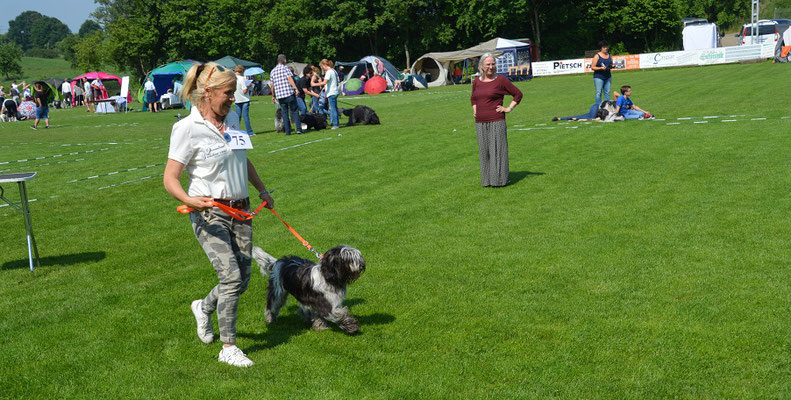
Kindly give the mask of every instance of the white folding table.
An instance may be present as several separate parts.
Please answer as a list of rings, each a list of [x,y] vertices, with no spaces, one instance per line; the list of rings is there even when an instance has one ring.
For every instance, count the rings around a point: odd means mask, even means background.
[[[4,174],[0,175],[0,183],[16,183],[18,184],[21,201],[17,203],[12,201],[4,196],[4,189],[0,186],[0,198],[11,206],[19,211],[23,214],[27,235],[28,254],[30,270],[32,275],[34,268],[34,254],[36,266],[40,267],[40,262],[35,239],[33,233],[32,222],[29,209],[26,186],[26,182],[33,179],[36,175],[36,172],[26,172],[22,173]]]

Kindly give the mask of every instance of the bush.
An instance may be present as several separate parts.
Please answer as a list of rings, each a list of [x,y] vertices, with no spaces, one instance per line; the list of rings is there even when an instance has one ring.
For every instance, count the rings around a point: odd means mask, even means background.
[[[32,48],[25,51],[25,56],[29,57],[48,58],[56,58],[60,57],[60,52],[58,49]]]

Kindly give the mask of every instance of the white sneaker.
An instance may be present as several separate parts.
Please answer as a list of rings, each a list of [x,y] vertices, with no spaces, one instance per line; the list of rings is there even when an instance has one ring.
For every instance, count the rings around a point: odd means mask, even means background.
[[[228,347],[224,347],[219,353],[218,360],[221,362],[227,363],[233,366],[240,367],[250,367],[255,363],[247,357],[237,346],[233,345]]]
[[[202,300],[194,300],[191,304],[191,308],[196,320],[197,326],[197,334],[199,338],[203,343],[208,344],[212,343],[214,339],[214,333],[212,327],[210,315],[205,314],[202,310]]]

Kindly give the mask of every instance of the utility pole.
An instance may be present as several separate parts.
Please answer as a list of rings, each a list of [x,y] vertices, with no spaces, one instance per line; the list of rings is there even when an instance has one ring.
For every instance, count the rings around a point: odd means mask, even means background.
[[[756,38],[759,32],[759,23],[758,25],[759,17],[759,10],[760,12],[759,0],[752,0],[751,11],[751,23],[752,27],[751,44],[756,44],[757,38]]]

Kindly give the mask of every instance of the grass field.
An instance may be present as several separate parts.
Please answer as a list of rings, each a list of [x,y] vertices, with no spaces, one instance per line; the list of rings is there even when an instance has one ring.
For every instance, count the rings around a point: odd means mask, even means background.
[[[251,113],[256,134],[249,156],[274,194],[278,212],[321,251],[343,242],[362,249],[368,271],[349,289],[348,306],[361,323],[361,334],[350,338],[337,329],[315,332],[305,329],[290,299],[277,325],[264,323],[265,281],[256,273],[239,306],[239,345],[257,365],[244,371],[216,362],[219,344],[203,345],[196,337],[189,301],[202,297],[216,282],[214,271],[160,180],[175,112],[92,115],[80,110],[52,110],[53,129],[32,131],[27,122],[0,124],[0,172],[38,171],[28,186],[36,235],[44,265],[33,276],[27,271],[23,219],[8,206],[0,210],[0,386],[6,398],[787,398],[791,397],[791,217],[791,173],[791,102],[779,89],[787,86],[789,67],[765,63],[617,73],[613,87],[632,84],[635,103],[658,115],[658,120],[615,123],[550,123],[551,117],[584,113],[593,99],[591,76],[544,78],[518,84],[526,98],[508,118],[511,186],[481,189],[468,85],[344,100],[348,104],[366,104],[376,109],[383,124],[285,137],[272,131],[273,108],[268,98],[256,98]],[[271,214],[254,219],[255,243],[272,254],[311,256]],[[6,197],[17,198],[16,188],[6,183]]]

